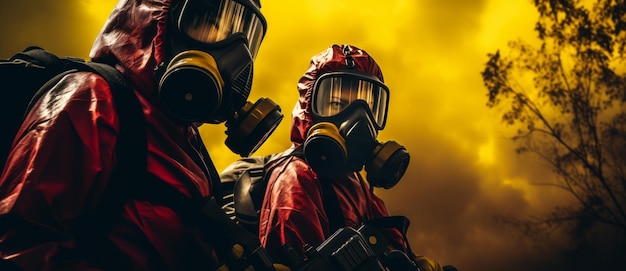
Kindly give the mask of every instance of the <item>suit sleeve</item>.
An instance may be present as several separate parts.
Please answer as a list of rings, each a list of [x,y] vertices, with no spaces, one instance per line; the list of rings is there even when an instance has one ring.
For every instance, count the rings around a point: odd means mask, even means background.
[[[89,270],[80,252],[85,251],[75,237],[81,219],[93,209],[107,184],[115,161],[114,149],[118,131],[118,121],[109,87],[102,77],[88,72],[78,72],[66,76],[46,94],[39,101],[27,116],[15,140],[6,165],[0,179],[0,256],[15,263],[25,270]]]
[[[273,171],[269,181],[260,215],[260,223],[259,236],[262,244],[275,259],[282,259],[280,247],[287,244],[303,255],[305,244],[316,246],[323,242],[328,233],[328,219],[323,210],[321,187],[310,167],[300,159],[294,157],[285,167],[279,167]]]

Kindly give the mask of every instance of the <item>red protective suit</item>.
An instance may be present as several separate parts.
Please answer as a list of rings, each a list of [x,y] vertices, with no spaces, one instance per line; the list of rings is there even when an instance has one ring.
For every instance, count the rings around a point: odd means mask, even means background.
[[[0,216],[20,226],[0,233],[0,256],[17,264],[25,270],[93,270],[76,250],[75,223],[95,206],[105,188],[117,160],[115,146],[119,129],[119,118],[113,106],[111,89],[101,76],[86,72],[79,72],[65,76],[29,113],[19,133],[24,135],[16,140],[0,179]],[[119,1],[96,40],[90,54],[92,59],[113,63],[132,83],[145,113],[147,140],[147,170],[158,181],[163,182],[191,198],[206,197],[212,193],[210,175],[217,174],[211,162],[206,160],[207,168],[200,167],[198,152],[203,146],[194,127],[171,122],[156,105],[157,80],[154,74],[155,66],[164,61],[164,35],[170,0]],[[108,237],[114,245],[103,261],[118,267],[114,270],[216,270],[218,260],[215,252],[197,223],[185,219],[171,206],[144,199],[134,199],[126,203],[121,214],[121,221],[113,225]]]
[[[261,242],[277,260],[281,257],[278,248],[287,243],[302,254],[304,244],[318,246],[333,233],[329,228],[329,220],[323,204],[322,189],[317,175],[303,159],[296,157],[291,157],[275,167],[270,176],[261,211],[259,234]],[[318,77],[327,72],[346,69],[345,57],[340,46],[335,45],[312,57],[310,67],[298,82],[300,97],[292,112],[292,123],[291,138],[294,148],[302,144],[305,140],[308,128],[312,125],[310,103],[313,84]],[[362,179],[357,171],[344,176],[332,179],[332,186],[336,193],[346,226],[353,227],[365,221],[388,216],[388,212],[383,201],[370,191],[370,187]],[[367,53],[353,46],[351,54],[354,58],[357,70],[376,76],[382,80],[382,74],[379,67]],[[394,229],[386,231],[389,240],[394,248],[404,250],[407,246],[400,231]]]

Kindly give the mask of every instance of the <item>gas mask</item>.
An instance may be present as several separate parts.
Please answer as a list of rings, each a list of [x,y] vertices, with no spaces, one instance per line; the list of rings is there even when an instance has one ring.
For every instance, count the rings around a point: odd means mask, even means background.
[[[394,141],[389,141],[382,143],[377,141],[378,131],[384,128],[386,120],[389,92],[388,88],[379,80],[371,75],[350,71],[327,73],[319,77],[315,82],[311,99],[311,110],[314,123],[307,132],[307,137],[304,143],[304,151],[305,159],[316,172],[322,176],[333,176],[350,172],[360,171],[365,166],[367,180],[372,186],[388,189],[396,185],[404,174],[408,166],[410,158],[409,154],[405,148]]]
[[[167,50],[172,57],[168,63],[159,68],[157,74],[160,78],[158,89],[159,100],[166,113],[175,120],[185,123],[205,123],[218,124],[226,121],[227,132],[226,145],[234,152],[243,156],[247,156],[254,152],[276,128],[283,117],[279,106],[270,99],[262,98],[254,103],[247,101],[251,89],[253,73],[253,63],[266,30],[266,22],[259,10],[258,5],[250,0],[182,0],[171,8],[168,27]]]

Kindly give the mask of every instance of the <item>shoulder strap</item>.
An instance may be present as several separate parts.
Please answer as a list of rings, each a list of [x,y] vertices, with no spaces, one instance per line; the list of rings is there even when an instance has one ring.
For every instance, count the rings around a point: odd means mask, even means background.
[[[67,74],[79,71],[87,71],[99,74],[106,80],[110,87],[114,101],[114,105],[119,117],[120,127],[120,133],[116,147],[118,161],[113,173],[112,180],[108,186],[105,196],[109,194],[112,201],[118,201],[119,193],[128,193],[132,191],[128,186],[139,187],[139,183],[146,171],[146,158],[147,148],[144,115],[141,105],[131,86],[125,77],[116,69],[110,65],[94,62],[88,62],[83,59],[68,56],[60,57],[38,46],[31,46],[14,55],[10,60],[14,61],[21,60],[54,72],[59,73],[40,87],[33,96],[24,113],[27,114],[37,100]],[[133,182],[121,183],[127,180],[133,180]],[[102,207],[107,210],[116,208]]]
[[[89,71],[99,74],[106,80],[110,87],[114,101],[114,105],[119,117],[120,127],[120,133],[116,147],[118,162],[114,170],[110,190],[115,191],[130,191],[129,186],[141,186],[138,181],[121,184],[122,180],[142,180],[147,168],[146,163],[147,144],[146,142],[145,121],[142,107],[130,84],[120,71],[109,65],[95,62],[86,62],[82,59],[70,57],[59,57],[39,47],[34,46],[26,49],[21,53],[15,55],[22,59],[30,60],[47,67],[64,71],[47,82],[36,92],[27,108],[26,113],[31,109],[35,101],[55,84],[64,76],[70,73],[78,71]]]
[[[56,55],[38,46],[29,46],[21,52],[17,53],[10,58],[9,61],[25,61],[31,63],[29,64],[53,69],[54,70],[58,70],[62,69],[64,64],[60,60],[63,58],[60,58]]]
[[[116,148],[118,155],[118,163],[114,171],[114,180],[126,178],[130,180],[141,180],[146,170],[146,157],[147,147],[145,131],[145,120],[141,105],[132,87],[124,76],[116,69],[110,65],[96,62],[87,62],[80,58],[66,57],[59,57],[37,46],[32,46],[27,48],[22,52],[15,55],[12,59],[18,58],[32,61],[37,64],[64,71],[53,78],[41,87],[33,97],[27,108],[28,112],[36,100],[68,73],[79,71],[89,71],[101,75],[108,83],[112,92],[114,103],[120,122],[120,134]],[[123,187],[128,187],[128,182]],[[129,189],[121,189],[125,191]]]
[[[127,187],[139,187],[140,181],[144,180],[147,168],[147,144],[145,124],[145,120],[142,107],[133,89],[125,77],[116,69],[110,65],[93,62],[88,62],[85,64],[92,69],[106,80],[110,86],[112,92],[116,110],[118,114],[120,125],[120,133],[116,147],[118,161],[113,173],[112,180],[109,186],[117,193],[121,191],[126,191],[133,192]]]
[[[93,209],[88,211],[88,214],[76,221],[76,244],[80,252],[92,251],[96,249],[107,250],[103,246],[107,243],[106,234],[116,217],[118,217],[121,209],[132,193],[142,186],[146,170],[146,158],[147,148],[144,115],[141,105],[131,86],[125,77],[116,69],[112,66],[94,62],[88,62],[83,59],[71,57],[60,57],[37,46],[32,46],[13,56],[10,61],[24,61],[34,66],[38,66],[48,71],[49,75],[56,73],[54,77],[41,86],[32,96],[26,111],[30,110],[35,101],[66,75],[73,72],[86,71],[99,74],[106,80],[110,87],[116,111],[119,117],[120,130],[115,149],[117,156],[117,163],[101,199]],[[87,260],[96,264],[103,264],[107,260],[99,258],[101,253],[83,255]]]
[[[116,111],[119,117],[120,129],[118,140],[115,147],[117,155],[117,162],[101,199],[90,216],[85,219],[83,229],[78,235],[86,247],[106,250],[103,244],[107,244],[106,233],[117,219],[125,203],[144,186],[147,174],[147,144],[144,114],[140,103],[133,89],[124,76],[116,69],[110,65],[93,62],[84,63],[86,70],[98,73],[108,82],[113,96]],[[106,263],[107,259],[96,258],[91,260],[96,263],[102,264]],[[104,253],[96,253],[89,256],[100,256]]]

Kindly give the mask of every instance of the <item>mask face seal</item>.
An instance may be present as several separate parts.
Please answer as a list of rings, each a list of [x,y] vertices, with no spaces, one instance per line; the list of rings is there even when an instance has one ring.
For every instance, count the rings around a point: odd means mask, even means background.
[[[266,31],[267,24],[259,9],[258,4],[251,1],[237,0],[181,0],[170,9],[166,48],[169,55],[173,56],[167,65],[157,71],[159,79],[158,97],[164,111],[174,120],[184,123],[206,123],[217,124],[226,122],[227,130],[226,145],[234,152],[242,156],[248,156],[259,148],[276,128],[283,118],[278,105],[269,99],[263,98],[254,103],[247,101],[251,90],[253,74],[253,64]]]
[[[350,70],[326,73],[322,75],[316,80],[311,100],[312,113],[317,119],[324,120],[329,120],[345,111],[355,102],[360,102],[364,104],[366,110],[371,114],[371,118],[377,130],[381,130],[385,127],[389,95],[389,91],[386,85],[376,78],[370,75]]]
[[[383,129],[385,125],[389,93],[388,89],[382,82],[371,76],[351,71],[328,73],[320,76],[314,85],[311,101],[313,124],[309,129],[304,145],[305,159],[314,170],[321,176],[335,176],[362,170],[364,165],[367,174],[366,178],[372,187],[376,187],[388,189],[396,185],[404,174],[408,166],[410,158],[409,154],[404,147],[393,141],[381,143],[376,140],[378,131]]]
[[[375,141],[369,144],[362,142],[352,143],[345,139],[341,132],[333,123],[325,122],[313,124],[308,133],[304,144],[304,153],[306,161],[317,174],[324,177],[341,175],[346,173],[360,171],[365,166],[367,182],[374,187],[389,189],[395,186],[403,176],[407,169],[410,161],[410,156],[406,148],[393,141],[382,143]]]
[[[220,0],[183,0],[172,6],[168,19],[168,29],[166,39],[166,49],[171,58],[167,65],[162,65],[163,69],[156,72],[160,76],[158,93],[159,99],[165,110],[173,119],[183,122],[221,123],[229,119],[245,104],[251,90],[253,71],[253,63],[267,28],[267,24],[257,5],[250,1]]]
[[[310,127],[304,145],[304,151],[307,162],[315,169],[318,174],[325,175],[333,175],[344,174],[349,172],[360,171],[370,154],[376,144],[377,131],[371,119],[371,114],[366,111],[367,106],[365,102],[361,101],[356,101],[347,108],[337,115],[327,118],[323,121],[315,121],[316,123]]]

